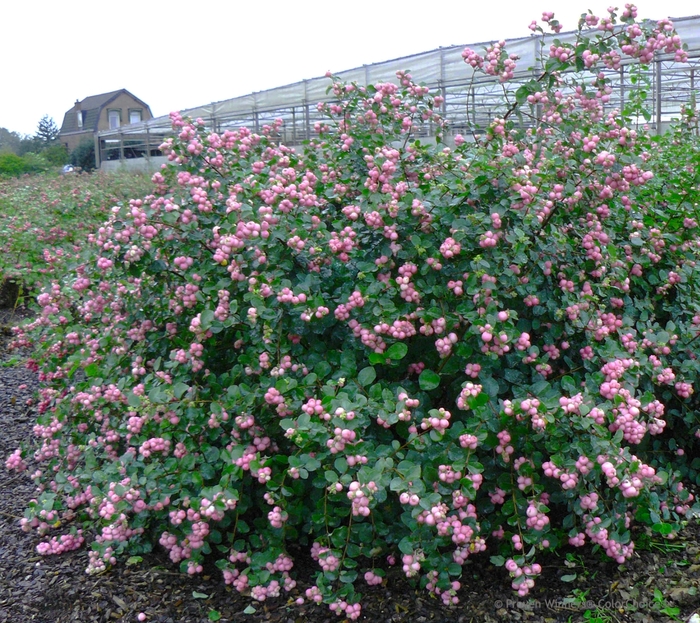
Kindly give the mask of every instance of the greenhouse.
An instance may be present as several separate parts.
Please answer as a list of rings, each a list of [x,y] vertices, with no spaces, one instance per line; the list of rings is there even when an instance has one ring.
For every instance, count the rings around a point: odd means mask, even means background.
[[[409,70],[414,81],[431,87],[433,93],[443,95],[442,113],[449,123],[449,137],[459,133],[477,133],[487,127],[502,109],[507,93],[513,94],[519,85],[536,77],[540,58],[547,55],[550,43],[556,39],[565,44],[576,41],[576,31],[557,35],[537,36],[506,40],[506,51],[519,57],[513,79],[503,83],[494,78],[477,77],[461,55],[466,46],[480,53],[490,42],[452,46],[347,70],[336,74],[342,81],[366,84],[396,80],[396,71]],[[248,126],[256,132],[276,119],[283,119],[280,141],[292,146],[314,137],[314,124],[322,119],[315,104],[334,99],[327,91],[331,81],[324,76],[181,111],[183,116],[202,119],[206,126],[217,132]],[[607,71],[613,90],[608,106],[612,109],[624,107],[633,83],[646,85],[646,107],[651,114],[649,125],[657,132],[663,132],[697,91],[700,80],[700,16],[673,18],[674,26],[688,49],[688,63],[675,62],[673,55],[658,54],[650,65],[624,64],[617,70]],[[96,164],[105,168],[122,165],[137,168],[159,165],[162,161],[158,147],[172,131],[168,115],[102,132],[96,136]],[[427,125],[422,131],[429,138],[436,129]],[[640,116],[639,123],[647,123]]]

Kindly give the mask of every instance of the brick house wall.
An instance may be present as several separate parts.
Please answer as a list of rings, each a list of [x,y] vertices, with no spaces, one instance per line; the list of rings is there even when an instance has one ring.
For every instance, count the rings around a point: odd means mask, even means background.
[[[70,152],[84,140],[94,140],[94,134],[100,130],[115,129],[121,126],[148,120],[153,117],[149,106],[125,89],[87,97],[81,101],[77,100],[72,108],[65,113],[59,136],[59,140]]]

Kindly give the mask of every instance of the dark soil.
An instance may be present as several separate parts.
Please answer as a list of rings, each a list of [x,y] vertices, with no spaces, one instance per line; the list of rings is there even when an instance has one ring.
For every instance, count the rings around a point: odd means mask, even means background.
[[[578,621],[593,623],[624,622],[655,623],[677,620],[686,621],[700,606],[700,525],[693,519],[673,541],[641,534],[637,537],[637,552],[624,567],[583,549],[542,557],[543,572],[530,596],[520,600],[511,592],[506,571],[491,566],[486,555],[465,567],[459,605],[448,608],[425,591],[409,584],[397,571],[388,584],[364,589],[362,621],[391,623],[524,621],[530,623]],[[161,551],[145,557],[138,564],[121,564],[98,576],[85,575],[88,558],[86,549],[57,557],[41,557],[36,553],[37,535],[23,533],[17,525],[34,490],[27,473],[19,475],[0,469],[0,623],[136,622],[139,614],[144,612],[147,621],[162,623],[202,623],[214,620],[225,622],[322,623],[341,620],[322,605],[293,606],[293,602],[309,584],[310,570],[301,570],[298,587],[289,595],[259,604],[227,587],[215,568],[194,579],[179,573]],[[10,326],[25,314],[0,309],[0,457],[3,461],[21,442],[30,438],[34,414],[28,402],[37,386],[36,377],[18,362],[11,364],[11,358],[23,356],[6,352]]]

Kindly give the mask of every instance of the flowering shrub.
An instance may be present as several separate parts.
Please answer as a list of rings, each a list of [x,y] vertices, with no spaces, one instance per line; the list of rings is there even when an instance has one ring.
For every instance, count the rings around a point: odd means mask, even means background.
[[[126,551],[145,552],[157,541],[186,573],[200,573],[205,555],[216,555],[225,582],[261,601],[294,588],[293,558],[301,546],[319,564],[315,584],[296,600],[322,602],[351,620],[361,615],[357,583],[381,584],[392,564],[452,605],[465,561],[484,550],[511,574],[513,589],[525,596],[540,573],[537,551],[590,543],[621,563],[632,555],[634,526],[677,523],[693,500],[678,478],[673,449],[695,443],[700,312],[698,179],[672,163],[671,152],[698,160],[698,144],[688,132],[657,140],[605,104],[609,86],[599,66],[617,67],[624,55],[646,60],[657,50],[685,56],[669,22],[638,23],[630,6],[620,17],[586,17],[576,45],[552,44],[535,79],[521,86],[485,133],[470,141],[457,135],[454,149],[416,139],[423,123],[442,128],[438,99],[401,72],[397,82],[362,86],[332,81],[335,103],[318,105],[328,119],[300,152],[277,143],[274,124],[257,135],[245,129],[213,134],[200,122],[171,115],[176,136],[161,146],[172,164],[154,176],[155,194],[115,207],[75,271],[40,294],[41,316],[17,334],[17,344],[35,342],[42,381],[35,479],[40,491],[22,523],[46,535],[45,553],[79,546],[89,530],[95,533],[88,572],[100,571]],[[518,65],[500,42],[485,54],[465,50],[465,62],[507,82]],[[74,519],[72,538],[52,534],[52,524]],[[26,459],[17,451],[7,466],[21,469]],[[664,170],[663,182],[654,181],[654,166]]]
[[[73,259],[86,241],[88,234],[108,217],[110,206],[119,201],[144,194],[152,188],[147,176],[134,173],[108,174],[99,174],[59,176],[49,174],[25,176],[15,179],[0,179],[0,284],[6,280],[13,280],[28,288],[34,288],[46,279],[44,275],[56,273],[66,261]]]

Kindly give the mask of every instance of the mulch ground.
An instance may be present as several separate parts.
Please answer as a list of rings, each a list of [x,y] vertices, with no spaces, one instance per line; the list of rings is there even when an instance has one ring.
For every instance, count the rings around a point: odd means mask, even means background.
[[[700,525],[694,520],[673,540],[641,535],[635,556],[623,567],[587,549],[549,555],[539,560],[544,570],[529,598],[519,599],[511,592],[506,571],[489,565],[488,555],[473,560],[465,567],[459,605],[448,608],[424,591],[408,583],[397,570],[384,585],[361,589],[364,595],[361,621],[381,623],[452,623],[518,621],[531,623],[586,622],[591,623],[687,621],[700,606]],[[86,576],[87,550],[81,550],[57,557],[40,557],[36,552],[38,536],[21,532],[18,522],[34,492],[28,475],[11,473],[0,467],[0,623],[82,623],[135,622],[141,612],[150,623],[202,623],[212,621],[262,623],[323,623],[342,620],[323,606],[293,606],[293,602],[309,584],[311,569],[301,566],[298,586],[290,595],[259,603],[225,586],[219,572],[213,566],[195,579],[181,574],[161,551],[144,557],[142,561],[129,565],[122,563],[100,575]],[[0,459],[4,460],[21,442],[29,439],[35,415],[28,403],[37,387],[36,376],[22,365],[21,355],[8,353],[9,326],[27,313],[0,310]]]

